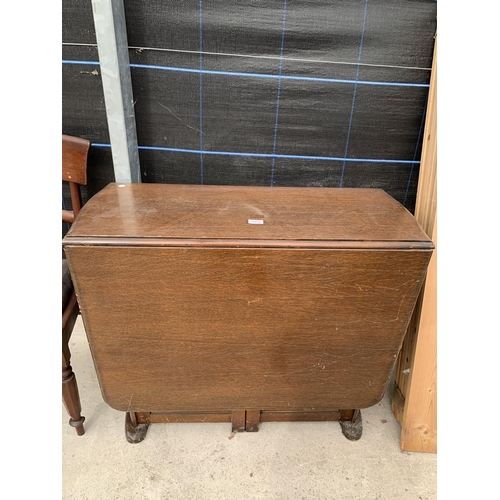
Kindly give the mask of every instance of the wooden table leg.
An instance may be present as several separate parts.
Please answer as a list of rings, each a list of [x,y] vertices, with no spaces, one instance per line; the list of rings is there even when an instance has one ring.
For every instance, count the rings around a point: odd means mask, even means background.
[[[146,436],[149,425],[148,423],[138,423],[135,412],[126,412],[125,427],[126,438],[129,443],[135,444],[140,442],[144,440]]]
[[[246,422],[246,411],[244,410],[234,410],[233,409],[231,418],[232,426],[232,432],[245,432]]]
[[[74,427],[78,436],[82,436],[85,432],[83,424],[86,417],[81,416],[81,406],[78,388],[76,378],[69,361],[69,356],[66,357],[63,350],[62,359],[62,398],[67,411],[70,416],[69,426]]]
[[[358,409],[354,410],[349,410],[352,414],[351,420],[340,420],[340,424],[342,429],[342,432],[346,438],[352,441],[358,440],[361,438],[363,429],[362,424],[361,411]],[[341,419],[344,412],[344,409],[341,413]]]
[[[248,432],[257,432],[259,428],[261,411],[259,410],[247,410],[246,413],[246,421],[245,430]]]

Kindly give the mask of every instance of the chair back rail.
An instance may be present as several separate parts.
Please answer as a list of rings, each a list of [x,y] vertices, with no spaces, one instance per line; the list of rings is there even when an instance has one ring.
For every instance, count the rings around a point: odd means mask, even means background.
[[[71,136],[62,134],[62,180],[69,183],[72,210],[62,210],[62,221],[72,223],[80,211],[82,204],[79,185],[87,185],[87,158],[91,143],[86,139]]]

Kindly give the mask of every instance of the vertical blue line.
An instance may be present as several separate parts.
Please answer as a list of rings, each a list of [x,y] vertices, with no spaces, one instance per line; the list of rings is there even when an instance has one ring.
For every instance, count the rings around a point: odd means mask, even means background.
[[[424,125],[426,113],[427,106],[427,102],[426,101],[423,112],[419,131],[414,153],[413,162],[415,162],[420,141]],[[406,204],[408,194],[412,176],[414,168],[415,163],[412,163],[409,175],[408,181],[404,198],[403,202],[403,206],[407,205]]]
[[[348,131],[345,150],[344,155],[344,161],[343,163],[340,181],[340,186],[342,188],[345,169],[345,160],[347,157],[350,136],[355,102],[360,65],[362,50],[363,43],[364,39],[367,15],[368,0],[366,0],[364,12],[364,15],[362,31],[359,49],[358,56],[358,62],[356,72],[354,88]]]
[[[199,0],[199,50],[200,54],[199,59],[200,68],[199,87],[199,120],[200,148],[200,182],[202,186],[204,182],[203,155],[203,139],[202,135],[203,125],[203,116],[202,112],[203,108],[202,99],[202,80],[203,76],[202,69],[202,52],[203,48],[202,39],[202,0]]]
[[[280,99],[281,84],[282,66],[282,62],[284,46],[284,42],[286,21],[286,14],[287,2],[288,1],[284,0],[284,5],[282,27],[282,33],[280,53],[280,60],[278,78],[278,84],[277,97],[276,108],[275,121],[274,132],[273,155],[276,155],[277,132],[278,128],[278,122]],[[273,156],[272,161],[272,165],[271,180],[270,184],[272,188],[274,183],[274,179],[275,157]]]

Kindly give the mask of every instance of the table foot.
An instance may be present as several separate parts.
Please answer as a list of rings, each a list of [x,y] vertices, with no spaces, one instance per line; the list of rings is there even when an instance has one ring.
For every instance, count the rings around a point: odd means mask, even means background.
[[[131,417],[131,413],[127,411],[125,421],[125,428],[126,438],[129,443],[135,444],[140,442],[144,440],[146,436],[149,424],[145,423],[139,424],[141,423],[134,424],[132,420],[136,420]]]
[[[362,425],[361,411],[356,409],[352,420],[342,421],[339,422],[342,429],[342,432],[346,438],[352,441],[355,441],[360,439],[362,435],[363,426]]]

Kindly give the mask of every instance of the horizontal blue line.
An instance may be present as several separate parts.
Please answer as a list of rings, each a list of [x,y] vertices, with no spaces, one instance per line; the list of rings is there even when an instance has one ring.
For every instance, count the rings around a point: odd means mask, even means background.
[[[341,79],[326,78],[308,77],[296,76],[253,73],[234,72],[197,69],[189,68],[136,64],[129,64],[133,68],[152,69],[168,71],[223,76],[232,76],[256,78],[288,80],[333,83],[356,84],[386,86],[413,87],[420,87],[429,88],[429,84],[394,82],[383,82]],[[62,60],[63,64],[84,64],[99,65],[99,62],[89,61]]]
[[[301,155],[279,154],[253,153],[218,151],[199,150],[175,148],[148,146],[138,146],[138,149],[143,150],[147,150],[162,151],[184,153],[225,156],[251,157],[270,158],[292,159],[311,160],[336,161],[356,162],[379,163],[408,164],[419,164],[421,161],[409,160],[399,160],[377,159],[355,158],[332,157],[322,156],[311,156]],[[112,147],[108,144],[92,143],[92,146],[97,147]]]
[[[84,64],[91,65],[100,65],[100,62],[96,61],[88,61],[70,60],[62,60],[62,63],[65,64],[81,64],[86,65]]]

